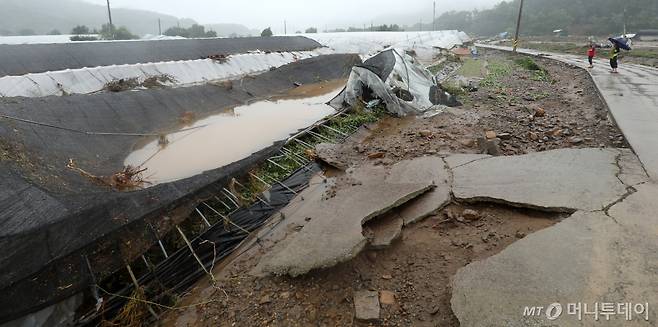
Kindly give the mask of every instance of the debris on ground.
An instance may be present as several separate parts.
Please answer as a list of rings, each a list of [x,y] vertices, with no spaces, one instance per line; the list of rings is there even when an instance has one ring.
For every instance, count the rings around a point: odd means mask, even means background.
[[[147,77],[142,80],[136,77],[130,78],[123,78],[115,80],[108,82],[105,86],[105,90],[112,92],[120,92],[134,90],[140,88],[160,88],[176,82],[175,78],[171,76],[166,74],[156,75]]]
[[[329,165],[334,167],[340,170],[345,170],[349,167],[349,163],[344,160],[343,150],[343,146],[339,144],[334,144],[322,143],[315,146],[314,153],[314,157],[324,162]]]
[[[82,169],[77,166],[73,159],[70,159],[66,166],[67,168],[77,172],[95,183],[105,185],[120,191],[128,191],[142,188],[150,183],[144,179],[143,174],[147,169],[145,168],[138,168],[130,166],[126,166],[120,171],[115,173],[110,176],[97,176]]]
[[[367,322],[372,322],[380,320],[380,308],[379,295],[377,291],[357,291],[354,295],[355,316],[357,320]]]

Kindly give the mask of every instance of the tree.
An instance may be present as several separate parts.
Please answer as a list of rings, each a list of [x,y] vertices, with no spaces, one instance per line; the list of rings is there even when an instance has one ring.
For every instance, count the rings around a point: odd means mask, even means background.
[[[72,29],[71,34],[78,35],[90,34],[90,31],[88,27],[83,25],[79,25],[77,26],[76,26]]]
[[[264,29],[261,34],[261,37],[269,37],[273,36],[273,33],[270,27],[269,27],[265,29]]]
[[[124,26],[117,28],[108,24],[104,24],[101,28],[100,35],[102,39],[109,40],[125,40],[138,39],[139,37],[133,34]]]
[[[55,29],[51,30],[48,34],[49,35],[59,35],[63,34],[59,31],[60,30]]]
[[[179,27],[171,27],[164,32],[164,35],[169,36],[178,36],[188,38],[189,36],[189,32],[187,29]]]
[[[306,28],[305,33],[309,34],[316,33],[318,32],[317,28],[313,27],[311,27],[307,29]]]
[[[213,37],[217,37],[217,33],[211,30],[206,32],[204,26],[196,24],[194,24],[188,28],[176,27],[172,27],[168,29],[164,32],[164,35],[171,36],[178,36],[188,38],[196,38]]]

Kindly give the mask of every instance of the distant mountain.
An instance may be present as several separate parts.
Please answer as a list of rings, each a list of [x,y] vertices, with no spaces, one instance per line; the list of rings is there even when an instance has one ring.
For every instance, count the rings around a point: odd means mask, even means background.
[[[658,0],[628,0],[622,1],[612,0],[525,0],[521,34],[526,35],[552,35],[554,30],[561,29],[576,35],[600,35],[621,34],[626,26],[627,31],[634,32],[644,29],[651,29],[658,26]],[[489,10],[450,12],[445,13],[437,18],[437,25],[439,29],[450,28],[458,29],[478,35],[494,35],[501,32],[510,32],[514,31],[520,4],[520,0],[511,0],[500,3]]]
[[[108,21],[106,6],[92,4],[76,0],[0,0],[0,35],[10,35],[29,32],[37,34],[46,34],[53,30],[57,30],[64,34],[68,34],[75,25],[85,25],[91,28],[99,28]],[[158,19],[160,19],[163,33],[167,28],[174,26],[188,27],[197,22],[191,19],[180,19],[173,16],[150,11],[118,8],[114,8],[112,12],[114,25],[125,26],[132,32],[139,35],[158,34]],[[245,27],[240,25],[226,24],[207,26],[218,32],[219,36],[228,36],[232,33],[243,35],[256,34]]]

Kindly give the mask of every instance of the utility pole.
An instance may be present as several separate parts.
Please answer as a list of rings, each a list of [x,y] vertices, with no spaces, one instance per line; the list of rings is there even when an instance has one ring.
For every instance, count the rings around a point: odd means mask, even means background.
[[[434,1],[433,6],[433,16],[432,31],[436,31],[436,1]]]
[[[162,35],[162,31],[161,20],[162,19],[158,18],[158,23],[159,35]]]
[[[109,19],[109,23],[110,33],[113,40],[115,38],[114,33],[114,27],[112,19],[111,9],[110,4],[110,0],[107,0],[108,15]]]
[[[514,41],[513,46],[513,52],[516,53],[517,51],[519,40],[519,36],[521,24],[522,15],[524,3],[524,0],[520,0],[520,6],[518,16],[516,29]]]
[[[287,22],[288,21],[284,20],[284,35],[287,35]]]

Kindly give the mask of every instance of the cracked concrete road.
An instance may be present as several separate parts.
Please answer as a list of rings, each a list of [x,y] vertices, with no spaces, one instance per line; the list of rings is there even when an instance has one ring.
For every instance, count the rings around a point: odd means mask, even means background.
[[[620,74],[613,74],[609,73],[607,61],[598,59],[594,69],[588,70],[607,105],[615,121],[631,146],[640,159],[648,174],[654,182],[658,182],[658,146],[656,146],[656,133],[658,133],[658,69],[646,66],[620,63]],[[536,56],[540,55],[583,68],[587,68],[586,58],[572,55],[552,53],[520,48],[518,52]],[[480,47],[508,51],[512,50],[508,47],[492,46],[479,44]]]
[[[461,269],[454,278],[453,287],[452,307],[462,326],[654,326],[658,320],[655,309],[658,304],[658,218],[657,185],[646,184],[638,187],[637,192],[611,208],[608,215],[601,211],[593,212],[580,211],[555,226],[533,234],[513,244],[499,254],[482,261],[473,263]],[[643,315],[634,314],[634,321],[626,321],[623,315],[611,316],[610,321],[594,322],[592,315],[585,315],[580,321],[577,315],[570,315],[567,311],[569,303],[589,303],[591,312],[594,303],[649,303],[648,322]],[[555,320],[549,320],[546,314],[524,315],[525,307],[545,307],[558,302],[564,310],[561,316]]]
[[[423,214],[428,207],[424,195],[429,193],[434,194],[429,199],[436,199],[437,194],[443,197],[442,202],[432,203],[435,209],[446,203],[450,200],[449,176],[443,160],[438,157],[425,157],[398,163],[389,169],[376,166],[364,166],[348,173],[355,182],[347,188],[337,190],[334,197],[297,204],[300,207],[285,219],[291,221],[306,221],[298,233],[289,235],[281,246],[265,257],[259,263],[255,271],[280,275],[286,274],[296,276],[304,274],[314,269],[326,268],[351,259],[364,249],[367,242],[362,229],[364,223],[403,205],[416,197]],[[410,211],[401,210],[398,214],[404,219],[412,216],[406,216]]]
[[[658,149],[655,145],[655,137],[658,130],[658,70],[636,65],[623,65],[623,73],[615,76],[600,68],[590,72],[614,118],[637,155],[628,150],[604,150],[609,153],[618,151],[613,165],[598,165],[594,172],[579,169],[582,164],[572,161],[569,167],[563,166],[564,162],[549,167],[543,161],[543,169],[530,168],[514,163],[509,166],[503,164],[504,158],[494,167],[493,174],[510,174],[516,169],[527,169],[538,174],[545,170],[546,178],[528,174],[529,180],[517,180],[523,187],[554,178],[564,182],[569,190],[560,186],[561,190],[573,195],[585,190],[582,197],[569,201],[569,207],[580,209],[575,214],[556,225],[531,235],[513,244],[497,255],[462,268],[454,278],[451,306],[462,326],[656,326],[658,319],[655,308],[658,303],[658,188],[655,183],[658,177]],[[505,194],[505,201],[536,204],[535,199],[543,192],[525,187],[531,194],[521,194],[496,191],[495,187],[504,187],[506,179],[495,176],[483,176],[485,189],[469,188],[454,192],[458,196],[473,197]],[[617,314],[595,321],[594,314],[578,316],[573,309],[577,303],[588,304],[590,312],[595,304],[612,303]],[[630,322],[624,314],[619,314],[618,303],[649,304],[648,315],[632,313]],[[492,164],[488,159],[473,162],[455,169],[455,182],[458,186],[463,173]],[[583,59],[572,55],[550,54],[551,58],[581,67],[586,65]],[[559,317],[553,316],[557,306],[548,315],[545,310],[556,302],[563,311]],[[578,176],[558,172],[557,168],[573,170]],[[523,50],[519,52],[540,56],[540,51]],[[511,50],[504,47],[483,46],[501,50]],[[609,175],[616,170],[617,183]],[[547,201],[541,200],[540,208],[546,208]],[[629,191],[622,195],[620,185]],[[613,186],[613,191],[608,194],[607,186]],[[528,314],[530,308],[535,308],[535,314]],[[582,183],[586,181],[595,182],[587,186]]]
[[[470,162],[454,169],[454,183],[453,192],[456,199],[470,201],[489,201],[549,211],[568,212],[579,210],[602,210],[627,193],[627,187],[616,176],[621,172],[616,160],[622,155],[617,149],[562,149],[519,156],[486,158]]]

